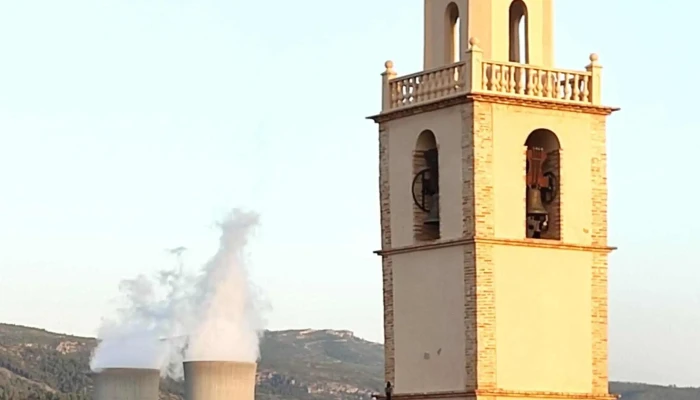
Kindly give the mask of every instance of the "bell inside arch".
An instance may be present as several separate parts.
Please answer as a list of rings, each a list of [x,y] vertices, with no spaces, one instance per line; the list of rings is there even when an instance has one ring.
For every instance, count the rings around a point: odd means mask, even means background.
[[[533,216],[540,216],[547,215],[548,213],[543,204],[542,199],[542,194],[540,189],[536,188],[529,187],[527,193],[527,206],[526,211],[528,215]]]
[[[440,224],[439,211],[439,194],[433,194],[431,197],[431,203],[429,211],[427,215],[424,220],[424,224],[427,225],[436,226]]]

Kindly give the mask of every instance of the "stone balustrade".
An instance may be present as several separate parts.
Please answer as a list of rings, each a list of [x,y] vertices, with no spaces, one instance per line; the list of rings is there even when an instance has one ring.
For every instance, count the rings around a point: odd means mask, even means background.
[[[590,55],[590,62],[585,71],[577,71],[547,68],[524,64],[484,60],[476,39],[472,38],[464,61],[409,75],[397,77],[391,61],[385,63],[386,71],[382,74],[383,80],[382,113],[470,93],[477,93],[537,100],[589,105],[601,105],[600,90],[601,68],[596,54]]]
[[[388,90],[390,94],[388,109],[394,109],[408,106],[433,100],[440,99],[463,93],[466,82],[465,78],[466,64],[462,62],[453,64],[446,66],[388,80]]]

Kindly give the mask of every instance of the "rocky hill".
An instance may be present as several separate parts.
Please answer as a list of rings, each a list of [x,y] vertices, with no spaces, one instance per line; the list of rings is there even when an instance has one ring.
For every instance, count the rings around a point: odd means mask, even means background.
[[[371,393],[379,391],[382,386],[383,350],[381,345],[360,339],[347,331],[319,330],[266,331],[261,346],[261,361],[259,365],[257,400],[319,400],[323,399],[352,400],[368,400]],[[90,354],[96,343],[95,339],[58,334],[39,329],[10,325],[0,324],[0,400],[90,400],[91,382],[88,365]],[[620,383],[612,382],[611,392],[622,394],[625,400],[700,400],[700,389],[666,387],[632,383]],[[162,399],[181,399],[183,383],[167,379],[161,383]]]

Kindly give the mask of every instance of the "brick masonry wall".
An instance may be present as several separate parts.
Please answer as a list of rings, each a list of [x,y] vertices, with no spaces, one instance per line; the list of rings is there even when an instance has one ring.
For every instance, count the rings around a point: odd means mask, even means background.
[[[492,245],[474,244],[465,247],[464,267],[465,285],[465,321],[467,341],[465,359],[467,389],[492,389],[496,387],[496,324],[494,278],[494,264],[492,254]],[[493,131],[490,103],[473,103],[465,105],[462,113],[463,123],[462,147],[463,151],[463,206],[464,224],[463,231],[466,236],[492,237],[495,230],[493,212],[494,207],[492,166],[493,160]]]
[[[484,102],[475,102],[470,105],[473,109],[473,121],[463,121],[464,124],[472,126],[471,132],[473,143],[473,174],[474,232],[477,237],[493,237],[495,233],[495,222],[493,215],[495,205],[493,193],[493,175],[492,171],[493,159],[493,140],[492,105]]]
[[[383,284],[384,318],[384,331],[385,381],[395,383],[395,365],[394,326],[393,286],[393,280],[392,261],[390,256],[384,256],[382,262]]]
[[[394,346],[394,332],[393,279],[392,261],[390,256],[382,256],[384,322],[385,380],[389,382],[394,382],[395,371]],[[382,249],[391,249],[391,220],[389,180],[389,133],[385,126],[380,125],[379,130],[379,182]]]
[[[466,390],[496,389],[496,326],[493,283],[493,261],[491,257],[492,246],[486,245],[470,245],[465,247],[464,259],[465,293],[465,302],[466,352],[465,356]]]
[[[461,133],[463,185],[462,191],[463,223],[463,236],[467,238],[473,237],[475,232],[474,207],[474,170],[473,127],[473,122],[474,109],[472,105],[468,104],[461,109],[462,128]]]
[[[606,121],[604,116],[594,116],[591,128],[591,168],[593,209],[592,222],[592,244],[603,246],[607,245],[607,203],[608,199],[607,188],[607,162],[606,139]]]
[[[466,341],[465,354],[465,378],[467,390],[473,390],[477,388],[478,354],[477,350],[479,341],[477,329],[478,323],[477,284],[476,259],[475,245],[465,246],[464,256],[465,306],[465,337]]]
[[[607,254],[593,253],[592,278],[592,305],[591,309],[592,327],[592,372],[593,376],[592,385],[592,391],[595,393],[608,393],[608,303]]]
[[[478,341],[477,288],[476,256],[475,245],[465,246],[464,258],[465,304],[465,337],[466,341],[465,354],[466,390],[473,390],[477,388]],[[474,107],[468,103],[461,109],[462,127],[461,135],[463,184],[462,198],[463,216],[463,237],[474,237],[474,178],[473,119]]]
[[[608,254],[594,254],[592,269],[592,330],[593,344],[592,348],[593,374],[592,388],[594,393],[608,393]],[[606,140],[606,118],[602,116],[594,116],[591,128],[591,169],[593,206],[592,211],[592,245],[607,246],[608,225],[607,220],[607,163]]]

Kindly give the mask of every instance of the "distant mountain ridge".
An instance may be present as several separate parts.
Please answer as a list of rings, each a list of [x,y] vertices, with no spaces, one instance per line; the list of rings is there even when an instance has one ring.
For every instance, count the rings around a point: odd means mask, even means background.
[[[357,338],[352,332],[344,330],[307,330],[266,331],[261,342],[261,360],[258,367],[257,388],[257,400],[319,400],[323,399],[354,400],[368,400],[371,394],[380,391],[383,386],[383,345]],[[5,324],[0,324],[0,400],[90,400],[92,384],[89,368],[89,357],[96,343],[96,339],[48,332],[42,329]],[[611,382],[611,392],[621,394],[625,400],[700,400],[700,388],[681,388],[635,383]],[[168,379],[161,381],[161,399],[182,399],[182,383]]]

